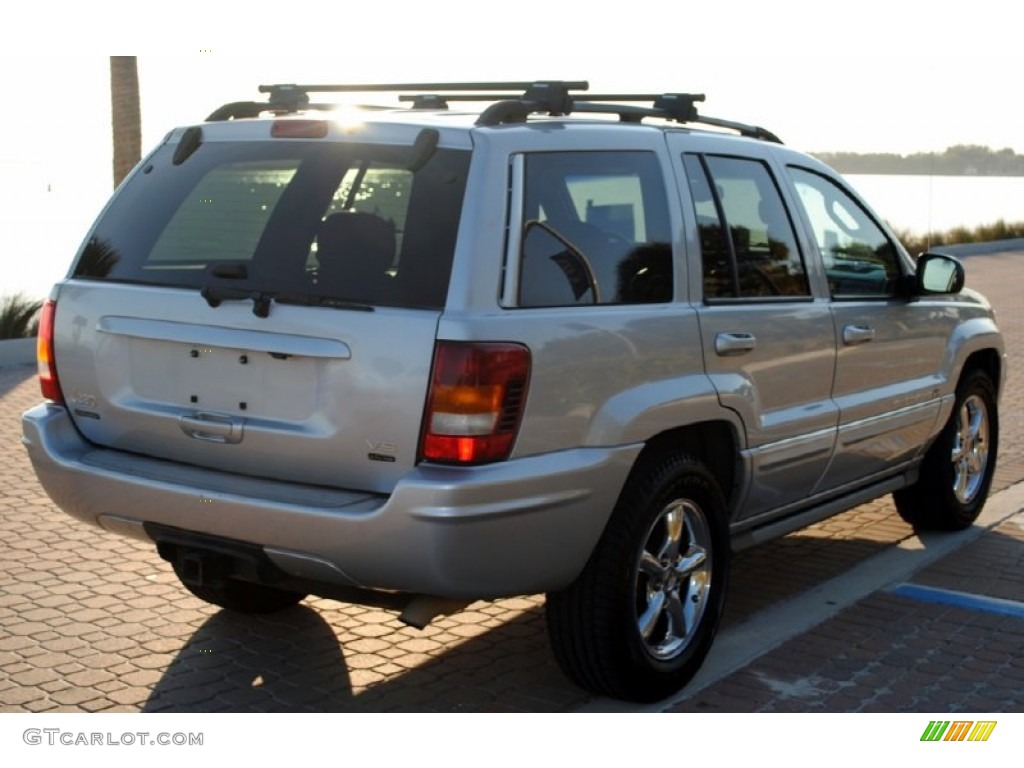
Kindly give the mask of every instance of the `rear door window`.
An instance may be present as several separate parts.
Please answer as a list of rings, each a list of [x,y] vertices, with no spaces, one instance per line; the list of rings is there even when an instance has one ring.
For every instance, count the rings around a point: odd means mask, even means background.
[[[272,142],[206,142],[180,165],[173,165],[171,146],[159,149],[143,172],[136,174],[111,203],[83,250],[74,270],[74,277],[185,287],[225,286],[243,291],[335,299],[370,304],[438,308],[445,303],[469,160],[467,151],[440,149],[416,172],[405,167],[409,147],[292,141]]]
[[[792,223],[772,174],[765,164],[756,159],[708,155],[685,155],[684,159],[700,235],[704,300],[728,299],[809,298],[811,294],[802,255],[799,249]]]

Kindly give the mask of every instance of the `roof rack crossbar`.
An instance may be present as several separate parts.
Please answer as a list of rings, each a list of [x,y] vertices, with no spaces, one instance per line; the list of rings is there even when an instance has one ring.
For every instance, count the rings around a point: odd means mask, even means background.
[[[527,91],[536,86],[557,84],[568,90],[587,90],[590,84],[585,81],[567,81],[549,80],[547,81],[500,82],[432,83],[370,84],[334,84],[314,85],[276,84],[259,86],[259,92],[271,94],[281,90],[301,91],[307,93],[425,92],[451,91],[456,92],[483,91],[497,91],[512,92]]]
[[[438,83],[387,83],[302,85],[296,84],[259,85],[259,92],[269,94],[267,103],[239,102],[224,105],[209,116],[208,121],[254,117],[264,111],[286,113],[309,109],[321,110],[330,109],[337,105],[310,103],[309,93],[350,93],[397,92],[399,102],[410,102],[413,109],[448,109],[448,101],[491,103],[477,118],[476,125],[489,126],[526,121],[530,114],[545,113],[551,116],[567,115],[573,112],[615,114],[621,121],[638,123],[648,116],[684,123],[698,123],[733,130],[744,136],[782,144],[777,135],[763,128],[738,122],[699,115],[696,104],[705,100],[705,94],[680,93],[644,94],[579,94],[574,97],[571,91],[587,91],[590,85],[585,81],[543,81]],[[519,97],[508,98],[508,93],[521,92]]]
[[[576,111],[618,113],[622,117],[650,116],[671,119],[681,122],[693,122],[701,119],[697,111],[696,103],[705,101],[705,94],[675,93],[663,94],[586,94],[586,102],[576,102]],[[596,103],[598,102],[649,102],[653,105],[649,108],[626,107]]]
[[[361,84],[326,84],[322,85],[288,84],[259,85],[259,92],[269,94],[267,110],[288,112],[309,108],[309,93],[413,92],[420,95],[402,95],[399,100],[413,102],[413,108],[447,108],[447,101],[452,100],[500,102],[506,93],[522,92],[518,107],[505,107],[492,113],[501,112],[503,120],[513,119],[522,120],[531,112],[546,112],[552,115],[563,115],[571,112],[572,102],[570,91],[586,91],[590,85],[585,81],[549,81],[514,82],[420,83]],[[443,90],[460,94],[453,96],[437,93]],[[470,94],[474,91],[489,91],[498,93]]]
[[[587,101],[650,101],[655,110],[659,110],[670,114],[672,118],[682,123],[697,120],[697,102],[705,100],[706,96],[702,93],[587,93]]]
[[[448,101],[475,102],[490,102],[508,99],[507,94],[494,92],[490,93],[468,93],[457,92],[453,93],[443,92],[415,93],[402,94],[398,96],[398,102],[415,102],[422,99],[429,98],[436,98]]]
[[[508,99],[507,95],[500,93],[430,93],[402,94],[398,96],[398,102],[410,103],[410,109],[448,109],[450,102],[487,102],[492,103]]]

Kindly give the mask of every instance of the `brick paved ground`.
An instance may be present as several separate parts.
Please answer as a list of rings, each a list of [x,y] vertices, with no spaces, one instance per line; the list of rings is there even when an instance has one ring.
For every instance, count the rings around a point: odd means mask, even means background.
[[[191,598],[149,546],[97,532],[57,511],[39,488],[20,443],[20,413],[39,400],[32,367],[0,370],[0,569],[0,711],[452,711],[568,711],[586,703],[588,698],[562,678],[546,646],[541,596],[475,604],[462,614],[439,620],[422,632],[401,626],[393,614],[315,598],[273,617],[241,618]],[[951,636],[980,660],[1006,653],[1006,636],[1021,646],[1014,625],[879,593],[721,682],[740,686],[744,694],[713,686],[678,708],[698,710],[912,708],[910,694],[924,685],[920,675],[943,676],[943,660],[908,674],[897,687],[902,703],[882,689],[896,669],[919,657],[888,640],[911,632],[932,642]],[[911,535],[884,499],[737,556],[725,621],[726,628],[847,569]],[[969,258],[967,284],[981,287],[992,299],[1010,343],[1011,378],[1002,402],[1003,439],[996,485],[1003,487],[1024,478],[1024,387],[1020,387],[1024,341],[1024,316],[1019,299],[1024,282],[1024,253]],[[1022,706],[1019,695],[1000,693],[996,679],[1014,680],[1017,662],[981,672],[989,682],[967,693],[1006,709]],[[978,547],[1008,547],[1012,561],[1017,534],[999,529],[995,545],[984,537]],[[964,578],[937,566],[921,573],[917,580]],[[1024,599],[1007,577],[989,590],[1009,589],[1011,599]],[[982,578],[990,550],[981,551]],[[817,663],[809,673],[800,664]]]
[[[0,431],[6,447],[0,454],[0,665],[0,711],[343,711],[434,710],[547,711],[568,709],[586,700],[584,694],[564,681],[548,651],[540,596],[476,604],[458,615],[440,619],[422,632],[406,627],[387,612],[315,598],[273,617],[243,618],[205,604],[187,593],[150,546],[97,531],[59,512],[40,489],[20,442],[20,413],[40,400],[33,368],[0,369]]]
[[[1011,616],[990,612],[980,600],[976,606],[947,606],[885,592],[876,593],[670,709],[675,712],[851,712],[855,711],[1024,712],[1024,615]],[[911,582],[978,596],[1011,599],[1024,608],[1024,516],[1019,515],[978,540],[920,572]]]

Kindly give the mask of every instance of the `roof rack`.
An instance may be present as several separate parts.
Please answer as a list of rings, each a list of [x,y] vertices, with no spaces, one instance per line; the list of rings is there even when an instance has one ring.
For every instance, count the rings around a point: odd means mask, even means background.
[[[549,80],[524,82],[419,83],[307,85],[287,84],[259,85],[259,92],[268,94],[267,102],[233,102],[220,107],[208,117],[208,121],[250,118],[267,111],[277,114],[285,114],[308,110],[329,110],[338,105],[330,103],[311,103],[310,93],[399,93],[398,101],[411,103],[411,109],[443,110],[456,101],[490,103],[479,115],[476,125],[487,126],[525,122],[531,114],[562,116],[573,113],[616,114],[622,122],[640,122],[648,116],[683,123],[696,123],[733,130],[744,136],[782,144],[774,133],[758,126],[700,115],[695,105],[706,100],[703,94],[677,93],[649,94],[573,94],[572,91],[589,91],[589,82]]]

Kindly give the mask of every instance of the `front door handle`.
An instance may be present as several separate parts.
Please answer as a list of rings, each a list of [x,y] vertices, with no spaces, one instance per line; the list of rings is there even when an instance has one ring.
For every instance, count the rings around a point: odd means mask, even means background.
[[[727,356],[745,354],[755,349],[756,345],[756,338],[753,334],[741,332],[722,332],[715,335],[715,351],[720,356]]]
[[[875,340],[875,329],[869,326],[859,325],[848,325],[843,327],[843,343],[850,346],[869,342]]]

